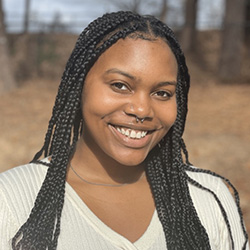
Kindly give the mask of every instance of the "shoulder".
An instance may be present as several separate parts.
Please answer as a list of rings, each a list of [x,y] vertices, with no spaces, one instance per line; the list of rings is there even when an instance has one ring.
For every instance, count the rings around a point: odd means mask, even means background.
[[[193,171],[188,171],[186,172],[189,178],[188,181],[189,191],[196,209],[198,213],[202,214],[204,213],[207,217],[211,216],[215,217],[220,214],[218,200],[221,202],[221,195],[226,196],[230,201],[230,205],[234,205],[234,200],[231,194],[221,178],[205,172],[199,172],[197,167],[192,167]]]
[[[204,170],[193,166],[191,166],[192,171],[187,170],[186,172],[191,179],[207,188],[212,188],[213,190],[217,188],[218,188],[219,185],[223,184],[223,183],[222,179],[212,174],[211,174],[205,170],[202,172]],[[200,170],[202,171],[199,171]]]
[[[243,245],[244,241],[244,235],[241,224],[241,219],[238,208],[236,204],[235,200],[230,191],[225,183],[222,178],[218,177],[213,174],[208,173],[187,171],[188,176],[190,177],[189,184],[189,188],[192,199],[197,212],[202,223],[206,229],[209,236],[210,240],[217,248],[222,249],[231,249],[231,244],[230,235],[227,224],[228,224],[231,230],[232,235],[236,249],[240,249]],[[228,222],[226,222],[223,214],[225,215]]]
[[[34,201],[45,177],[47,171],[47,167],[42,164],[37,164],[32,163],[23,165],[6,171],[0,174],[0,201],[1,205],[4,205],[17,221],[23,222],[23,219],[26,218],[34,204]]]
[[[225,210],[237,210],[235,201],[229,189],[223,180],[223,177],[217,176],[211,172],[203,172],[195,171],[199,169],[194,167],[194,171],[187,171],[187,175],[189,176],[189,181],[188,179],[190,193],[192,198],[195,205],[198,209],[207,209],[205,210],[212,209],[213,213],[215,217],[217,213],[221,215],[220,208],[221,205],[225,206]]]
[[[35,199],[40,188],[47,171],[47,167],[41,164],[28,164],[11,169],[0,174],[0,233],[1,237],[0,245],[0,249],[11,249],[11,242],[18,229],[24,224],[27,219],[34,204]]]
[[[0,174],[0,190],[1,190],[7,193],[10,192],[21,192],[25,190],[26,189],[33,188],[33,190],[36,186],[40,186],[46,174],[47,168],[45,165],[41,164],[29,163],[31,164],[22,165],[6,171]]]
[[[224,177],[221,177],[212,172],[204,170],[199,171],[199,169],[195,167],[192,168],[196,171],[187,171],[187,175],[189,176],[189,187],[192,198],[200,200],[201,199],[205,199],[204,204],[210,203],[211,205],[216,204],[215,207],[218,208],[219,204],[219,203],[223,204],[233,210],[236,206],[235,200],[232,194],[233,190],[229,189],[229,187],[224,180]],[[213,202],[210,201],[213,200]],[[202,206],[202,204],[199,205]]]

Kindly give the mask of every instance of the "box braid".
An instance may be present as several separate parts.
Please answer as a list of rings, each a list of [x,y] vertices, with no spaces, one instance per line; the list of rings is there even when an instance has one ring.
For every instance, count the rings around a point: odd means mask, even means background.
[[[60,230],[60,220],[64,202],[66,173],[69,161],[73,154],[76,143],[82,132],[83,122],[81,111],[81,99],[84,80],[88,72],[100,55],[120,39],[128,38],[154,40],[160,37],[169,45],[176,58],[178,65],[177,87],[176,91],[177,105],[177,118],[174,125],[159,144],[160,148],[155,148],[151,151],[146,160],[146,174],[151,188],[159,218],[162,224],[165,235],[168,250],[193,249],[211,249],[207,233],[200,220],[195,209],[189,192],[188,183],[211,193],[219,204],[230,234],[233,247],[234,244],[230,226],[225,210],[215,193],[198,183],[187,175],[187,171],[207,173],[221,178],[229,183],[226,179],[211,172],[191,167],[188,158],[188,154],[182,136],[184,129],[187,111],[187,98],[189,87],[189,76],[184,56],[176,39],[170,28],[152,16],[142,16],[129,12],[119,12],[107,14],[95,20],[80,34],[73,51],[68,61],[61,81],[42,149],[36,154],[32,162],[48,165],[48,170],[44,181],[38,194],[33,208],[27,220],[22,226],[12,240],[12,249],[21,249],[52,250],[56,249]],[[238,194],[234,188],[242,226],[246,241],[242,249],[246,249],[247,239],[247,234],[243,225],[242,214],[240,210]],[[42,155],[46,157],[51,156],[50,164],[39,160]],[[184,163],[182,156],[182,151],[186,158]]]

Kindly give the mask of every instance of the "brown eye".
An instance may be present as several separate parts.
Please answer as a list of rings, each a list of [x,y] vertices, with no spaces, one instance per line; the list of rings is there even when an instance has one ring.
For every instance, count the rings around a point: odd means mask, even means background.
[[[120,82],[115,82],[117,83],[113,83],[111,84],[112,88],[114,88],[116,90],[125,91],[129,90],[127,86],[124,84]]]
[[[172,93],[171,93],[167,91],[161,90],[162,91],[158,91],[154,93],[154,97],[155,96],[160,99],[163,100],[167,100],[172,97]]]

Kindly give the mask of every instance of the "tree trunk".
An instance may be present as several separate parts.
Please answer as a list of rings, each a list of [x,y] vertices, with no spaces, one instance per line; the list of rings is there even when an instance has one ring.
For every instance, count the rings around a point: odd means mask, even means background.
[[[195,49],[196,41],[196,28],[197,8],[197,4],[198,0],[186,0],[185,9],[185,22],[184,27],[182,31],[181,37],[181,41],[182,49],[186,52],[190,52],[194,50]]]
[[[167,1],[169,0],[162,0],[162,5],[159,18],[161,21],[165,23],[166,21],[167,14],[168,8]]]
[[[246,2],[246,6],[245,21],[245,39],[246,43],[249,43],[250,41],[250,0],[247,0]],[[250,50],[250,48],[247,49]]]
[[[128,1],[130,2],[126,1],[112,0],[111,2],[113,3],[121,9],[124,10],[128,10],[136,13],[140,13],[140,7],[143,2],[143,0],[138,0]]]
[[[24,20],[23,33],[28,33],[29,28],[29,24],[30,10],[30,0],[25,0],[25,9]]]
[[[233,81],[239,79],[241,72],[242,51],[244,36],[245,29],[244,28],[245,12],[246,8],[246,0],[227,0],[226,3],[224,22],[224,27],[222,35],[222,45],[220,58],[219,69],[218,73],[221,80],[226,81]]]
[[[11,66],[10,57],[8,51],[8,47],[4,23],[4,14],[2,6],[2,0],[0,0],[0,94],[9,90],[16,87],[17,86],[13,76],[13,74]]]

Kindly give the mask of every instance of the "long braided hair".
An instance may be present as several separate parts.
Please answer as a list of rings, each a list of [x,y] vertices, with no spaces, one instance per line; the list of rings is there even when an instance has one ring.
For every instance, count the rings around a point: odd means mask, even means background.
[[[177,105],[177,117],[175,123],[167,134],[160,142],[160,147],[151,151],[146,160],[146,174],[151,188],[159,218],[162,224],[165,235],[168,250],[187,249],[211,249],[207,233],[200,220],[194,207],[188,188],[189,183],[209,192],[214,196],[220,207],[228,228],[233,246],[233,240],[230,226],[225,211],[216,194],[201,185],[187,175],[186,171],[195,171],[215,175],[211,172],[191,167],[188,158],[188,154],[182,136],[184,130],[187,111],[187,98],[189,87],[189,76],[184,56],[176,39],[171,29],[152,16],[142,16],[129,12],[119,12],[106,14],[92,22],[80,35],[66,66],[60,85],[42,149],[35,155],[33,162],[45,164],[49,166],[46,176],[29,217],[16,234],[12,241],[12,249],[35,249],[42,250],[47,249],[52,250],[56,249],[60,230],[60,220],[64,202],[67,167],[74,150],[76,143],[82,132],[83,121],[81,111],[81,99],[84,80],[88,72],[100,55],[116,42],[129,36],[144,39],[149,39],[161,38],[169,45],[176,58],[178,65],[177,87],[176,91]],[[243,225],[242,216],[239,206],[239,197],[234,189],[241,220],[242,227],[246,240],[242,249],[245,249],[247,242],[247,234]],[[42,155],[46,157],[51,156],[50,164],[39,160]],[[183,161],[182,152],[186,157]],[[224,180],[231,185],[228,180]]]

